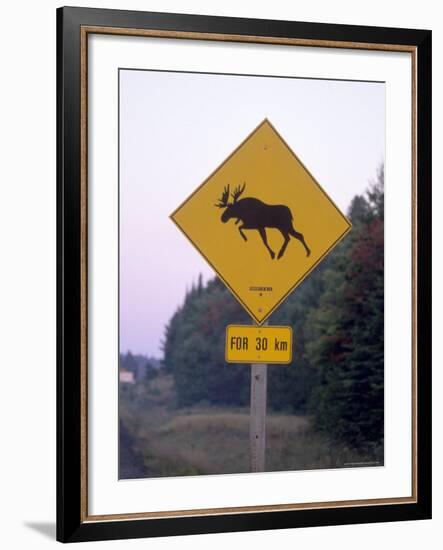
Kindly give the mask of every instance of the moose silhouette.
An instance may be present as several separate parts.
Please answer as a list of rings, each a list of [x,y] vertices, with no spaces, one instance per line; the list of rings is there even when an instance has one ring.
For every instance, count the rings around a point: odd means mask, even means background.
[[[297,239],[304,247],[308,257],[311,252],[306,243],[303,235],[295,230],[292,223],[293,218],[289,207],[282,205],[269,205],[256,198],[248,197],[238,200],[244,191],[246,186],[245,181],[243,186],[237,186],[231,194],[232,198],[232,202],[228,203],[230,192],[230,185],[226,186],[219,201],[215,206],[224,210],[220,220],[224,223],[233,218],[236,219],[236,225],[241,221],[241,225],[238,228],[241,236],[247,242],[247,237],[242,230],[257,230],[261,237],[265,246],[270,253],[271,259],[275,259],[275,254],[268,244],[266,233],[266,228],[274,228],[279,230],[285,240],[278,254],[277,259],[280,259],[284,254],[291,236]]]

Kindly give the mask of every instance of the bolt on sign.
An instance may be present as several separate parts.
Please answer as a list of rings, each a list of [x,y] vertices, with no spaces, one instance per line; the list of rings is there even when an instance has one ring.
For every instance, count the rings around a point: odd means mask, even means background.
[[[292,358],[292,331],[291,327],[281,326],[276,326],[228,325],[226,329],[226,336],[225,357],[227,362],[236,363],[258,363],[287,364],[291,362]]]
[[[262,324],[267,318],[321,261],[351,228],[351,224],[341,212],[269,121],[265,119],[201,185],[171,214],[171,218],[213,268],[221,279],[257,323]]]

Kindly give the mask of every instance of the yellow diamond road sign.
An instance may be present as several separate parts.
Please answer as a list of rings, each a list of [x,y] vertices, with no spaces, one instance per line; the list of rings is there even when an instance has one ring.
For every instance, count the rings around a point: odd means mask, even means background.
[[[265,119],[207,179],[172,213],[171,218],[204,257],[235,296],[257,323],[261,324],[349,231],[352,226],[269,121]]]

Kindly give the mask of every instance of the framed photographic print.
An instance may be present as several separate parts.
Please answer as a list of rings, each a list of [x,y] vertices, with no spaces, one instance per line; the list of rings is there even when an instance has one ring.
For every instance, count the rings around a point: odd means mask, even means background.
[[[431,518],[431,31],[63,7],[57,11],[58,227],[57,539],[66,542]]]

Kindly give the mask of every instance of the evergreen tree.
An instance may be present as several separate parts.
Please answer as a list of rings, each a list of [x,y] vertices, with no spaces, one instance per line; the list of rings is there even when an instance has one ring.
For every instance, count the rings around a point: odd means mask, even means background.
[[[152,362],[148,360],[145,364],[144,367],[144,380],[148,382],[152,380],[158,376],[158,368],[155,367],[152,363]]]
[[[224,342],[226,326],[231,323],[248,323],[248,317],[236,300],[218,279],[212,279],[205,288],[201,282],[200,290],[194,288],[186,295],[183,307],[176,312],[167,327],[164,348],[164,366],[174,377],[179,406],[188,406],[203,402],[216,405],[246,405],[249,396],[248,373],[243,365],[227,364],[224,359]]]
[[[311,408],[318,428],[331,436],[342,440],[354,448],[371,450],[375,453],[380,450],[383,439],[384,358],[384,254],[383,199],[383,170],[368,193],[365,206],[360,198],[352,202],[350,214],[354,225],[351,237],[342,244],[334,257],[334,261],[324,274],[324,290],[317,309],[311,311],[308,320],[309,342],[307,349],[309,361],[318,372],[319,382],[311,397]]]

